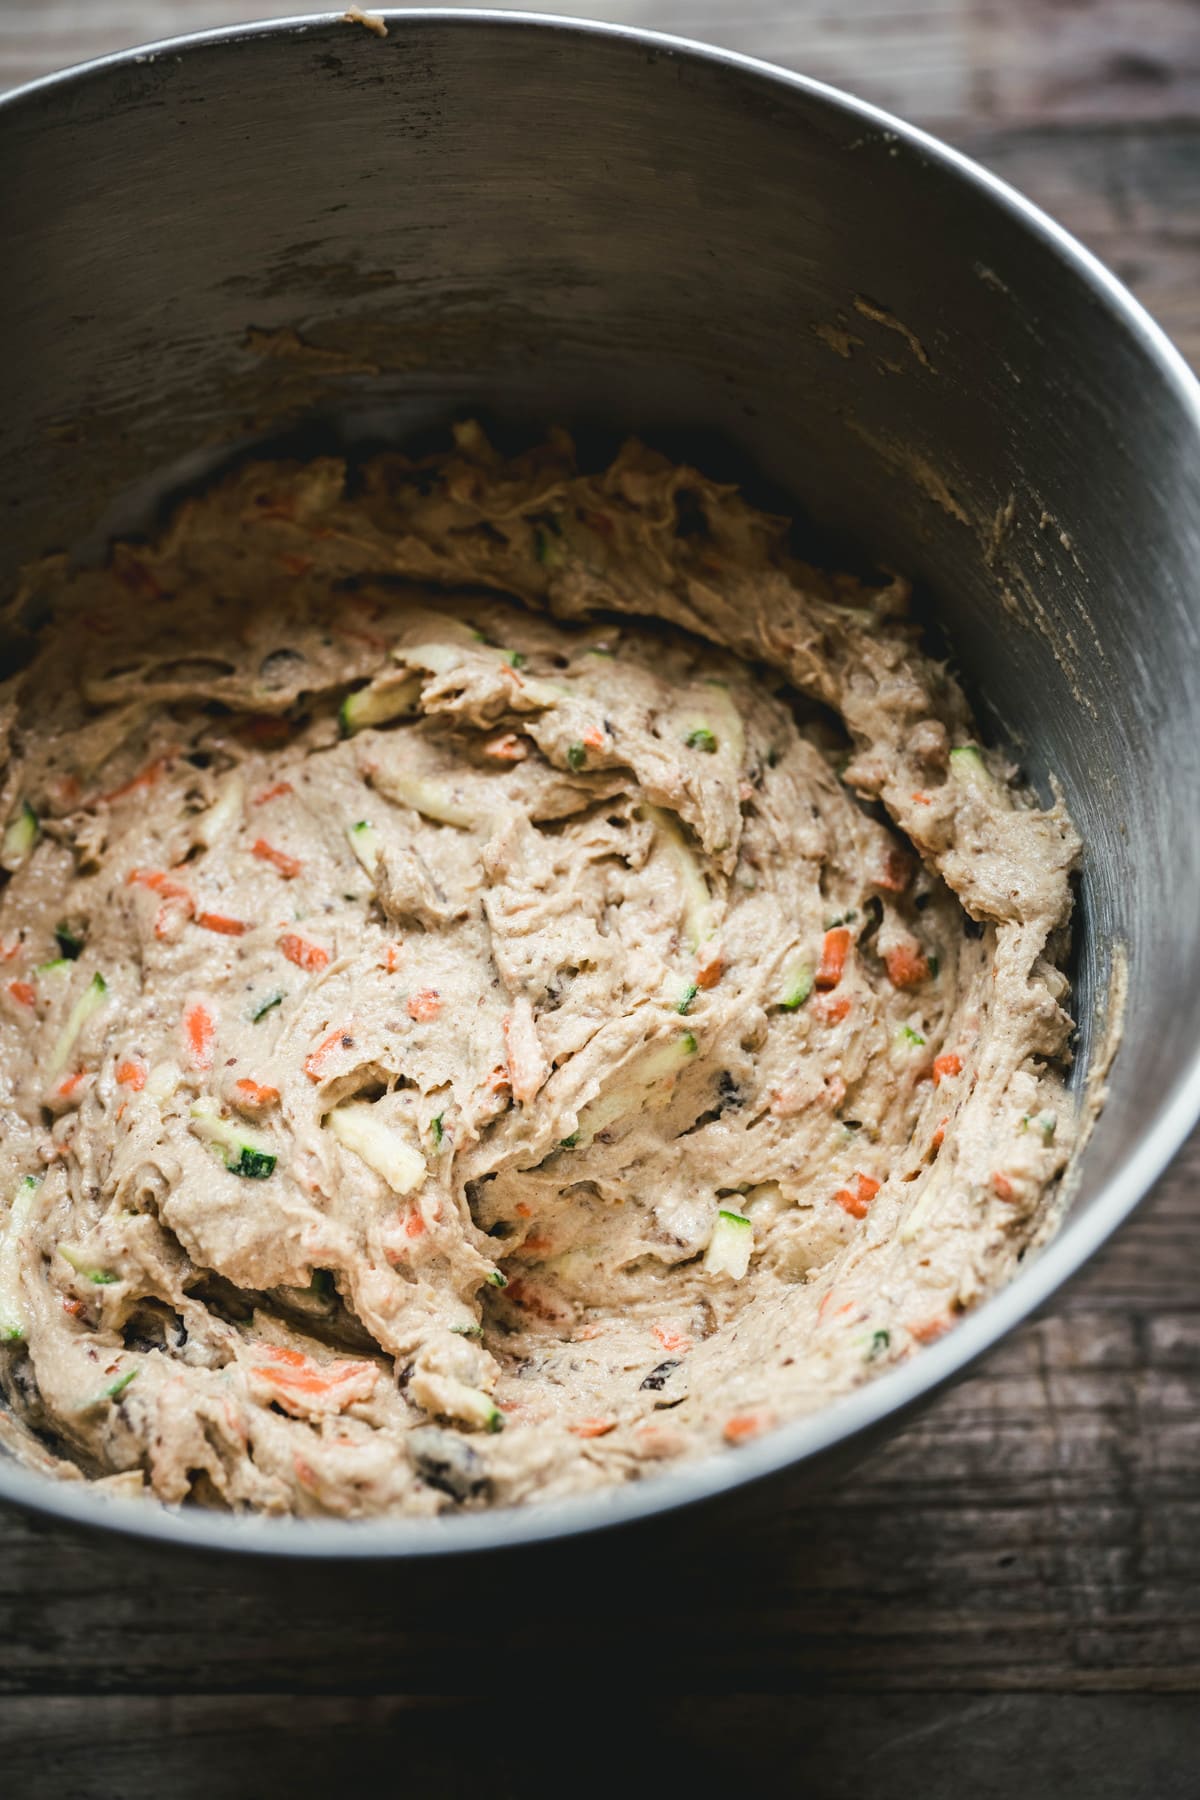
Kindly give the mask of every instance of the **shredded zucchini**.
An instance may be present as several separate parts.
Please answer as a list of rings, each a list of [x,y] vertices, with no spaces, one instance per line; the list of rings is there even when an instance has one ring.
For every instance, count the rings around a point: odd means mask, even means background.
[[[74,1004],[50,1054],[45,1071],[48,1080],[53,1080],[64,1068],[86,1023],[104,1003],[108,993],[107,984],[103,975],[97,972]]]
[[[274,1173],[278,1156],[264,1141],[247,1132],[241,1124],[221,1117],[212,1101],[199,1100],[191,1108],[191,1129],[215,1150],[230,1172],[248,1179],[265,1179]]]
[[[347,834],[351,846],[358,861],[370,877],[374,879],[381,843],[380,834],[370,821],[360,820],[348,827]]]
[[[22,800],[7,825],[0,843],[0,867],[13,873],[24,863],[40,837],[40,824],[37,814],[27,800]]]
[[[374,1104],[368,1101],[348,1101],[325,1116],[324,1124],[344,1147],[360,1157],[371,1168],[399,1195],[406,1195],[420,1186],[426,1177],[427,1165],[422,1154],[376,1114]]]
[[[704,1258],[704,1267],[707,1273],[715,1275],[727,1275],[736,1280],[741,1280],[747,1272],[754,1241],[754,1232],[751,1220],[744,1215],[730,1210],[721,1209],[718,1215]]]
[[[629,1064],[618,1082],[586,1105],[578,1116],[576,1129],[572,1136],[574,1143],[585,1147],[612,1122],[626,1115],[635,1116],[645,1109],[651,1091],[661,1083],[675,1077],[697,1051],[697,1039],[693,1033],[687,1032],[669,1042],[643,1053]]]
[[[22,1178],[10,1203],[8,1216],[0,1233],[0,1340],[21,1341],[26,1337],[28,1327],[22,1302],[20,1280],[20,1240],[31,1214],[40,1184],[40,1177],[27,1175]]]
[[[347,695],[339,709],[339,722],[343,735],[350,736],[365,728],[390,723],[398,719],[415,716],[419,709],[421,683],[419,677],[413,676],[372,685]]]
[[[657,806],[647,805],[646,811],[656,830],[659,846],[675,872],[683,893],[683,929],[686,946],[693,952],[714,933],[714,924],[712,900],[702,871],[675,817]]]

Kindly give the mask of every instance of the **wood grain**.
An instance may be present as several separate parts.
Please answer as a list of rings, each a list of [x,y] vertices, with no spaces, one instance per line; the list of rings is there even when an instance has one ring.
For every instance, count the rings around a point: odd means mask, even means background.
[[[332,1771],[449,1797],[487,1785],[497,1795],[634,1786],[665,1755],[674,1785],[734,1780],[757,1792],[789,1781],[834,1800],[918,1791],[932,1800],[973,1792],[986,1800],[1180,1800],[1195,1793],[1200,1703],[1200,1136],[1195,1138],[1132,1225],[1056,1303],[838,1488],[785,1501],[747,1523],[713,1514],[500,1564],[389,1574],[259,1571],[206,1559],[176,1562],[11,1515],[0,1516],[0,1789],[93,1796],[324,1794]],[[1194,0],[595,0],[610,17],[709,38],[831,80],[942,132],[1044,205],[1118,270],[1200,367],[1200,22]],[[0,1],[0,87],[134,41],[297,8],[262,0],[96,0],[89,6]],[[633,1760],[636,1729],[657,1747]]]

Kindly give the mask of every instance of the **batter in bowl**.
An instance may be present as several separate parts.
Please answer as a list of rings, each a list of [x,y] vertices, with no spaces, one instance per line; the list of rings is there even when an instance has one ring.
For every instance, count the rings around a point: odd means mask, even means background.
[[[951,1327],[1047,1228],[1075,1125],[1061,1075],[1071,1028],[1061,968],[1077,839],[1060,807],[1041,811],[978,737],[958,685],[920,646],[900,579],[876,587],[796,561],[784,522],[634,443],[602,474],[580,474],[566,436],[506,460],[469,424],[440,457],[247,465],[180,507],[155,543],[117,544],[103,570],[39,565],[19,603],[46,618],[35,659],[0,696],[4,884],[0,900],[0,1372],[13,1414],[48,1466],[183,1501],[283,1513],[369,1515],[562,1497],[736,1444],[846,1392]]]

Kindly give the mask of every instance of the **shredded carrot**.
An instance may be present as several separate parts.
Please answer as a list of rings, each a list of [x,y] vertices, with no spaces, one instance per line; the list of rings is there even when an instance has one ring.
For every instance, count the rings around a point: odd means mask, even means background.
[[[692,1342],[686,1335],[665,1324],[659,1323],[652,1328],[652,1334],[662,1348],[668,1352],[688,1352],[692,1347]]]
[[[286,958],[304,971],[312,973],[319,972],[328,966],[330,959],[328,952],[321,947],[306,940],[297,934],[287,932],[278,941],[278,947]]]
[[[931,1148],[937,1151],[941,1147],[945,1137],[945,1132],[949,1121],[948,1116],[940,1121],[931,1139]]]
[[[349,1050],[354,1048],[354,1039],[349,1030],[343,1026],[330,1033],[327,1037],[305,1060],[303,1066],[305,1074],[316,1083],[323,1079],[323,1063],[336,1046]]]
[[[250,1373],[272,1391],[274,1397],[286,1410],[305,1411],[304,1401],[329,1402],[336,1411],[370,1396],[378,1380],[378,1369],[372,1363],[347,1361],[319,1365],[304,1355],[281,1346],[258,1344],[255,1349],[272,1360],[268,1363],[251,1366]]]
[[[14,980],[8,984],[8,992],[19,1004],[32,1008],[36,1001],[36,988],[32,983],[20,980]]]
[[[246,717],[238,728],[241,736],[258,745],[265,747],[276,747],[288,742],[292,734],[292,724],[285,718],[276,714],[251,714]]]
[[[818,996],[814,1001],[811,1009],[825,1024],[836,1024],[842,1022],[850,1012],[852,1005],[851,997],[847,995],[838,996]]]
[[[1015,1198],[1015,1192],[1012,1183],[1006,1175],[998,1171],[992,1174],[992,1186],[998,1198],[1007,1203],[1011,1203]]]
[[[172,759],[169,755],[163,755],[153,760],[145,769],[117,788],[98,797],[101,803],[110,804],[147,789],[155,784]]]
[[[408,999],[406,1007],[408,1014],[414,1021],[425,1022],[433,1020],[440,1011],[442,1002],[438,991],[434,989],[424,989],[412,994]]]
[[[581,741],[585,747],[595,750],[603,750],[606,745],[606,734],[601,727],[593,725],[583,730],[581,734]]]
[[[80,1070],[63,1078],[57,1085],[54,1091],[57,1097],[66,1099],[74,1096],[82,1084],[86,1084],[94,1078],[86,1071]]]
[[[142,885],[165,897],[191,898],[189,890],[177,882],[173,881],[167,872],[160,870],[134,868],[126,878],[127,885]]]
[[[405,1235],[410,1238],[417,1238],[424,1234],[426,1230],[425,1220],[419,1210],[413,1209],[406,1215],[404,1227]]]
[[[913,803],[921,805],[929,805],[932,803],[930,795],[922,791],[912,793],[911,798]]]
[[[118,1064],[115,1071],[115,1078],[118,1084],[125,1086],[136,1092],[140,1091],[144,1088],[148,1071],[145,1063],[139,1059],[129,1059]]]
[[[527,1218],[533,1217],[533,1209],[527,1202],[521,1201],[516,1203],[514,1209],[520,1217]]]
[[[870,1206],[881,1185],[878,1180],[860,1173],[856,1176],[856,1187],[854,1191],[847,1189],[838,1190],[833,1197],[839,1206],[854,1218],[860,1219],[866,1216]]]
[[[133,869],[127,877],[127,884],[144,886],[157,893],[163,901],[155,917],[154,932],[156,938],[162,940],[172,935],[174,931],[194,915],[195,901],[189,890],[162,870]]]
[[[902,989],[919,985],[930,977],[930,965],[923,951],[912,943],[903,943],[894,946],[884,953],[884,960],[889,978],[894,986]]]
[[[815,976],[815,986],[820,990],[830,990],[838,986],[843,976],[845,964],[851,941],[851,932],[843,927],[835,927],[826,932],[823,943],[822,959]]]
[[[577,1436],[586,1439],[598,1438],[616,1429],[617,1420],[598,1418],[588,1418],[568,1426],[568,1430]]]
[[[962,1072],[962,1059],[957,1053],[947,1052],[938,1055],[934,1060],[932,1067],[932,1077],[935,1085],[939,1084],[942,1079],[956,1076]]]
[[[19,939],[10,946],[0,946],[0,961],[10,961],[17,956],[22,947],[21,941]]]
[[[54,779],[49,785],[51,794],[56,803],[66,806],[70,805],[80,798],[82,791],[80,781],[72,774],[63,774]]]
[[[909,1326],[910,1335],[919,1343],[928,1343],[934,1341],[947,1333],[952,1328],[952,1321],[945,1315],[939,1315],[921,1322],[916,1323]]]
[[[278,1088],[268,1084],[262,1084],[251,1078],[240,1078],[234,1085],[236,1091],[254,1105],[263,1106],[275,1104],[280,1099],[280,1092]]]
[[[720,945],[704,946],[698,955],[696,982],[698,987],[703,990],[709,990],[717,984],[725,970],[725,961]]]
[[[403,945],[397,944],[388,944],[384,949],[378,966],[382,967],[387,973],[392,974],[396,973],[400,966],[403,955]]]
[[[526,759],[528,750],[522,738],[517,733],[509,732],[489,740],[483,747],[484,754],[498,761],[516,762]]]
[[[912,877],[912,865],[908,856],[897,846],[892,845],[886,850],[882,871],[875,884],[889,892],[902,893],[908,886]]]
[[[79,1297],[72,1295],[63,1295],[62,1300],[63,1309],[71,1316],[78,1318],[85,1312],[85,1304]]]
[[[113,572],[126,588],[135,593],[151,599],[161,598],[165,590],[149,568],[125,549],[121,554],[114,553]]]
[[[293,879],[300,874],[303,866],[300,860],[270,845],[264,840],[260,838],[252,845],[251,854],[257,858],[271,864],[286,879]]]
[[[268,788],[254,798],[253,805],[263,805],[275,799],[290,795],[294,792],[292,784],[285,780],[279,782]]]
[[[774,1415],[765,1410],[751,1413],[733,1416],[726,1421],[723,1430],[725,1441],[732,1445],[737,1445],[748,1441],[771,1429],[775,1422]]]
[[[195,1001],[186,1008],[183,1017],[184,1034],[191,1059],[197,1069],[206,1070],[211,1067],[216,1026],[213,1015],[202,1001]]]
[[[228,916],[206,911],[197,915],[195,922],[197,926],[215,933],[233,936],[243,935],[249,928],[245,922]]]

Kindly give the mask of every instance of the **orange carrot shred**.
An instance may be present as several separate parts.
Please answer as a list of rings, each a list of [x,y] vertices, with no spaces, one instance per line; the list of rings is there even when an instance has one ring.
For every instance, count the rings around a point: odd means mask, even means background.
[[[1007,1203],[1011,1203],[1015,1198],[1015,1192],[1012,1183],[1006,1175],[998,1171],[992,1174],[992,1186],[998,1198]]]
[[[895,987],[904,989],[918,985],[929,979],[930,965],[923,951],[917,946],[903,942],[885,952],[884,959],[889,979]]]
[[[851,1010],[852,1001],[849,995],[826,995],[815,998],[811,1010],[826,1024],[837,1024],[844,1020]]]
[[[140,1091],[144,1088],[147,1077],[147,1069],[144,1061],[130,1059],[118,1064],[115,1071],[115,1078],[118,1084],[125,1086],[136,1092]]]
[[[595,1418],[588,1418],[568,1426],[568,1430],[575,1435],[585,1439],[597,1438],[607,1434],[614,1430],[617,1422],[611,1419]]]
[[[919,1343],[929,1343],[946,1334],[952,1328],[952,1321],[944,1314],[908,1326],[911,1336]]]
[[[603,730],[598,726],[592,725],[583,730],[581,734],[581,740],[585,747],[595,750],[604,749],[606,744],[606,736]]]
[[[728,1444],[735,1445],[749,1441],[770,1429],[774,1422],[773,1415],[767,1412],[756,1412],[747,1414],[733,1416],[726,1421],[723,1430],[723,1436]]]
[[[262,1084],[251,1078],[240,1078],[234,1085],[236,1091],[254,1104],[264,1106],[276,1103],[280,1097],[279,1089],[269,1084]]]
[[[194,1064],[200,1071],[211,1067],[215,1034],[215,1022],[211,1013],[203,1002],[197,1001],[186,1007],[183,1018],[184,1030],[189,1053]]]
[[[856,1179],[856,1190],[846,1189],[837,1190],[833,1197],[836,1203],[851,1216],[857,1219],[865,1217],[872,1201],[879,1189],[881,1184],[873,1178],[859,1173]]]
[[[195,922],[197,926],[215,933],[233,936],[243,935],[248,929],[247,923],[228,916],[206,911],[197,915]]]
[[[691,1340],[684,1334],[660,1322],[652,1328],[652,1334],[663,1349],[669,1352],[686,1352],[692,1348]]]
[[[424,989],[412,994],[408,999],[406,1009],[410,1017],[415,1021],[426,1022],[436,1018],[441,1008],[441,1000],[437,989]]]
[[[257,858],[272,864],[285,879],[293,879],[301,873],[302,862],[289,854],[273,847],[260,837],[252,846],[251,853]]]
[[[944,1078],[953,1077],[961,1073],[962,1067],[962,1059],[958,1054],[951,1052],[939,1054],[935,1059],[932,1066],[932,1076],[935,1086]]]
[[[406,1214],[404,1227],[405,1235],[410,1238],[416,1238],[424,1234],[426,1227],[425,1220],[419,1211],[415,1209]]]
[[[170,761],[171,757],[163,755],[155,759],[144,769],[121,786],[99,797],[101,803],[110,804],[151,787],[157,780]]]
[[[525,759],[528,754],[526,745],[518,734],[509,731],[488,741],[483,747],[483,753],[495,760],[510,762],[517,762]]]
[[[313,944],[297,934],[287,932],[278,941],[278,947],[286,958],[304,971],[312,973],[319,972],[328,966],[330,959],[328,952],[321,947]]]
[[[354,1049],[354,1038],[346,1028],[342,1027],[330,1033],[305,1060],[303,1067],[307,1077],[317,1083],[323,1078],[323,1064],[333,1049],[338,1046],[347,1049]]]
[[[898,846],[892,845],[887,848],[884,858],[882,871],[877,879],[877,885],[887,891],[896,893],[903,892],[908,886],[912,876],[912,865],[908,856]]]
[[[20,980],[14,980],[8,984],[8,991],[15,1001],[27,1007],[34,1007],[36,1000],[36,988],[32,983]]]
[[[287,796],[294,792],[292,784],[285,780],[277,783],[266,789],[255,798],[253,804],[258,805],[263,805],[275,799]]]
[[[826,932],[823,943],[822,959],[815,976],[815,986],[820,990],[831,990],[841,982],[851,941],[851,932],[843,927],[835,927]]]

